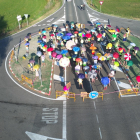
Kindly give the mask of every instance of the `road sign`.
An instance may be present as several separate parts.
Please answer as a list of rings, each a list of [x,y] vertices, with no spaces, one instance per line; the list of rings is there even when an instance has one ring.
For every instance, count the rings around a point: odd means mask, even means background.
[[[104,1],[99,1],[100,5],[102,5]]]
[[[89,98],[94,99],[98,97],[98,92],[97,91],[93,91],[89,93]]]
[[[25,18],[27,19],[28,18],[28,14],[24,14]]]
[[[17,15],[17,19],[18,21],[22,20],[21,15]]]

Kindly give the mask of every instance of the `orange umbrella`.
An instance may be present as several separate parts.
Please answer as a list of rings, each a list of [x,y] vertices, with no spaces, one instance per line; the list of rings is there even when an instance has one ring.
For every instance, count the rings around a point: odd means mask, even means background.
[[[90,48],[91,50],[95,50],[98,49],[94,46],[91,46]]]

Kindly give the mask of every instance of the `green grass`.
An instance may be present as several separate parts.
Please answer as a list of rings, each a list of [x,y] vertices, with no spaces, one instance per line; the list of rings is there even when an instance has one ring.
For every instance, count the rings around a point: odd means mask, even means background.
[[[56,2],[60,2],[61,0],[28,0],[19,0],[21,1],[15,0],[0,0],[0,35],[3,31],[3,33],[14,30],[16,28],[18,28],[17,15],[21,15],[23,20],[22,19],[22,24],[25,23],[26,23],[26,18],[25,20],[24,14],[28,14],[29,16],[29,23],[35,20],[50,10],[56,3]]]
[[[104,13],[110,14],[112,15],[116,15],[122,17],[130,18],[135,19],[140,19],[140,14],[139,16],[140,10],[140,0],[104,0],[104,1],[101,7],[101,11]],[[95,5],[91,7],[94,8],[96,10],[100,11],[100,7],[99,0],[88,0],[87,1],[89,5],[91,2],[92,1],[92,4]]]

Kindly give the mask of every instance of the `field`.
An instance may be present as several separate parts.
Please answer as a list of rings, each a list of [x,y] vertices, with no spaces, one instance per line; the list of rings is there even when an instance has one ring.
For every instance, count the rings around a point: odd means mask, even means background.
[[[17,15],[21,15],[22,19],[22,24],[21,22],[22,27],[26,26],[26,20],[24,16],[24,14],[28,14],[29,16],[29,23],[30,23],[35,20],[39,18],[46,13],[52,14],[48,12],[50,11],[50,9],[52,10],[55,4],[62,2],[60,1],[62,0],[19,0],[21,1],[15,0],[0,0],[0,36],[3,32],[4,33],[14,30],[19,27],[18,26]]]
[[[140,0],[102,0],[104,1],[101,7],[101,11],[104,13],[105,13],[118,16],[123,17],[134,19],[136,19],[140,20],[140,14],[139,16],[140,10]],[[87,0],[88,3],[92,8],[98,11],[100,11],[100,7],[99,0]],[[92,1],[93,6],[90,5],[91,3]]]

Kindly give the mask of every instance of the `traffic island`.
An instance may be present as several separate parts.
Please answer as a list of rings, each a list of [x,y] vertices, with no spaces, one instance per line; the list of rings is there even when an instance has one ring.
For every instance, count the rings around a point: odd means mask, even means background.
[[[26,42],[24,41],[22,41],[22,43],[16,46],[14,50],[12,50],[9,61],[9,68],[13,76],[20,84],[26,88],[30,88],[30,90],[34,90],[42,94],[49,95],[51,94],[51,87],[53,71],[53,61],[51,58],[50,60],[47,52],[45,55],[44,62],[42,62],[41,58],[37,56],[38,46],[38,37],[37,35],[33,37],[27,42],[29,42],[29,46],[28,51],[27,53]],[[47,34],[47,39],[49,36],[49,34]],[[37,73],[38,71],[38,75]],[[16,54],[18,55],[15,55]]]

